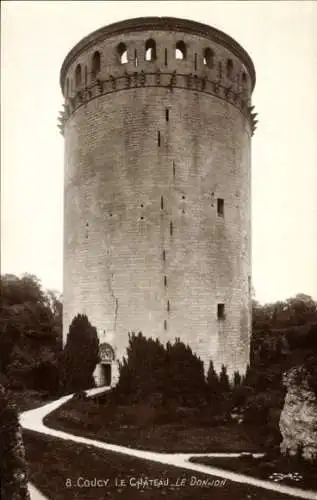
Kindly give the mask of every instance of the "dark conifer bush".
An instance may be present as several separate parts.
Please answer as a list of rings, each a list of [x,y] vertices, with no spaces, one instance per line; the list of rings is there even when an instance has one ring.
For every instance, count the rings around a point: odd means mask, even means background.
[[[168,375],[166,382],[166,392],[169,397],[177,400],[179,404],[190,406],[194,406],[206,401],[207,389],[205,380],[203,363],[198,356],[193,353],[190,347],[181,342],[179,338],[172,344],[167,342],[166,351],[167,355]]]
[[[219,379],[220,386],[222,394],[230,391],[230,384],[228,376],[226,367],[223,365],[222,365],[220,374]]]
[[[127,350],[127,356],[120,365],[120,378],[115,393],[134,402],[149,401],[162,403],[171,400],[186,405],[196,404],[204,400],[206,395],[206,386],[202,361],[192,353],[191,349],[177,339],[173,344],[168,342],[166,347],[157,339],[146,338],[141,332],[137,335],[133,333],[129,335],[129,344]]]
[[[166,355],[165,349],[158,339],[145,338],[141,332],[136,335],[133,331],[129,336],[129,343],[127,349],[127,355],[120,365],[120,378],[115,392],[127,398],[131,401],[138,401],[150,398],[157,393],[162,394],[164,390],[164,380],[167,374]]]
[[[207,380],[208,394],[211,401],[214,401],[218,399],[221,393],[221,388],[218,374],[216,373],[212,360],[210,362],[208,371],[207,376]]]
[[[235,388],[240,387],[242,380],[240,373],[237,371],[235,372],[234,373],[234,381],[233,379],[234,386]]]
[[[62,393],[68,393],[77,392],[94,387],[95,385],[93,374],[96,366],[99,361],[99,340],[97,334],[96,328],[91,325],[86,315],[79,314],[73,320],[70,326],[66,344],[61,357],[60,366],[60,385]]]

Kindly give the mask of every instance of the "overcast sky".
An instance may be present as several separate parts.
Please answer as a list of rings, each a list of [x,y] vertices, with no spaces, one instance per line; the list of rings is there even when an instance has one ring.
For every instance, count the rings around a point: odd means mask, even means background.
[[[294,1],[256,2],[195,1],[181,2],[132,1],[124,2],[2,1],[1,57],[1,166],[1,272],[19,274],[26,272],[38,275],[45,287],[62,291],[63,191],[63,139],[57,128],[57,115],[62,106],[62,97],[59,85],[59,71],[66,54],[80,39],[101,26],[132,17],[147,16],[170,16],[190,19],[212,25],[233,37],[247,50],[255,64],[257,79],[253,102],[259,115],[259,125],[252,142],[253,236],[253,283],[257,299],[263,302],[287,298],[297,293],[307,293],[317,298],[317,2]]]

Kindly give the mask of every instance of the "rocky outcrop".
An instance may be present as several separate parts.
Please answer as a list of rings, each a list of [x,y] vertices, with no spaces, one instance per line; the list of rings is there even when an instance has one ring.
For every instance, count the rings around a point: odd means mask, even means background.
[[[311,385],[309,379],[309,374],[305,368],[301,366],[293,368],[286,373],[283,378],[283,382],[287,389],[284,405],[283,409],[281,413],[279,425],[283,440],[280,446],[282,454],[288,454],[292,456],[301,455],[305,460],[313,461],[317,459],[317,399],[316,394]]]

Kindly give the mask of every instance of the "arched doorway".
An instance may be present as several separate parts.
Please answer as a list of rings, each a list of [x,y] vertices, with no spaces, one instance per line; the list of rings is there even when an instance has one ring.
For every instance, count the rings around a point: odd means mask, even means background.
[[[107,343],[101,343],[99,346],[99,351],[100,361],[96,368],[95,374],[95,378],[97,386],[107,386],[111,385],[112,377],[112,367],[115,357],[114,351],[111,345]]]

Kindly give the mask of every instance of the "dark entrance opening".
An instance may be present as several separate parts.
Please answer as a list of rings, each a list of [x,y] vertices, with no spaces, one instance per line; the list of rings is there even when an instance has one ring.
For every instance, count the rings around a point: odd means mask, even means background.
[[[109,363],[102,363],[101,366],[102,377],[103,383],[102,385],[111,385],[111,364]]]

